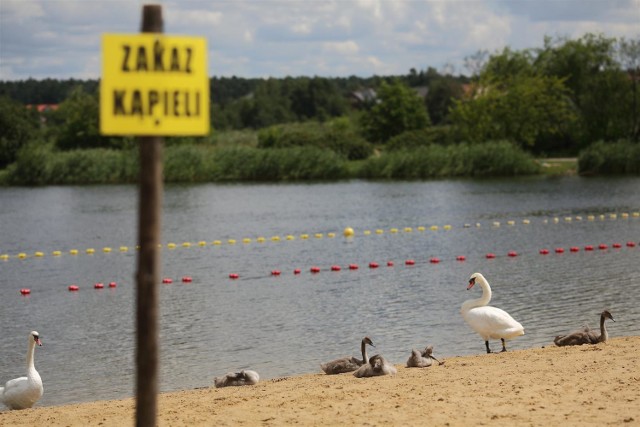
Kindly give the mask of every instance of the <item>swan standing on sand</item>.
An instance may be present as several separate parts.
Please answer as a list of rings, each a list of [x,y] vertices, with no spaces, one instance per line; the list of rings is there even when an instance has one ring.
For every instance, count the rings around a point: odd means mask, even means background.
[[[250,370],[243,370],[236,373],[228,373],[224,376],[220,377],[214,377],[214,383],[216,388],[231,386],[256,385],[259,381],[259,375],[256,371]]]
[[[485,340],[487,353],[491,353],[489,342],[490,339],[500,339],[502,342],[502,352],[506,352],[505,340],[513,338],[524,334],[524,329],[521,324],[512,318],[508,313],[501,309],[486,305],[490,302],[492,294],[489,284],[482,274],[478,273],[474,273],[470,278],[467,290],[472,288],[477,282],[482,288],[483,293],[481,298],[468,300],[464,302],[461,309],[461,314],[468,325]]]
[[[582,345],[585,344],[595,344],[607,341],[608,337],[608,333],[605,326],[605,320],[609,319],[615,322],[614,318],[608,310],[604,310],[600,316],[600,334],[592,330],[588,327],[583,328],[582,330],[578,330],[566,335],[556,336],[554,343],[558,346]]]
[[[27,376],[14,379],[7,382],[4,387],[0,387],[0,402],[11,409],[22,409],[31,408],[41,397],[43,393],[43,386],[41,378],[34,365],[34,352],[36,344],[42,346],[38,332],[32,331],[29,336],[28,341],[28,348],[26,360],[27,362]]]
[[[353,375],[358,378],[378,376],[387,375],[394,375],[397,373],[397,369],[393,365],[388,362],[380,355],[374,355],[369,359],[369,363],[364,364],[355,371]]]
[[[366,345],[370,345],[375,347],[370,338],[368,337],[364,337],[361,342],[361,351],[363,359],[361,360],[354,357],[349,357],[349,356],[331,361],[320,365],[322,370],[327,374],[331,375],[355,371],[369,360],[367,356]]]
[[[412,348],[412,353],[407,362],[406,367],[428,367],[432,365],[433,359],[441,365],[445,362],[441,362],[432,355],[433,350],[433,346],[427,346],[423,352]]]

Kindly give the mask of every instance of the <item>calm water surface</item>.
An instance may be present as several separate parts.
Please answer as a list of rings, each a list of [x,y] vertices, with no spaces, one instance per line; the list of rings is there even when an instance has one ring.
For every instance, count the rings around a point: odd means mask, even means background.
[[[640,312],[637,285],[640,279],[640,247],[626,247],[626,241],[640,242],[640,219],[632,214],[640,210],[640,178],[565,178],[386,183],[364,182],[297,184],[168,186],[165,190],[162,233],[162,276],[174,278],[174,284],[161,284],[161,391],[210,386],[214,376],[245,368],[257,369],[263,379],[320,371],[318,364],[336,357],[357,354],[361,337],[369,334],[379,351],[395,363],[405,363],[411,349],[433,344],[436,358],[483,353],[484,341],[463,322],[458,310],[465,299],[479,296],[479,290],[465,291],[469,275],[478,270],[493,284],[493,304],[507,310],[525,326],[526,335],[509,342],[512,350],[550,345],[554,336],[586,324],[597,327],[600,310],[610,309],[617,321],[609,326],[610,336],[640,335]],[[133,396],[134,384],[134,276],[136,263],[137,189],[134,185],[87,187],[0,188],[0,253],[11,257],[0,264],[0,382],[23,375],[28,331],[39,330],[45,346],[36,349],[36,364],[46,391],[38,406]],[[117,289],[93,290],[93,283],[117,281]],[[345,226],[357,231],[353,240],[342,237]],[[67,292],[69,284],[78,284],[80,292]],[[20,296],[20,288],[31,288],[31,296]],[[191,276],[194,282],[183,285],[180,277]],[[554,254],[555,247],[565,247],[565,254]],[[543,257],[537,251],[549,248],[552,253]],[[311,266],[321,267],[321,273],[310,274]],[[381,268],[368,269],[369,262],[378,262]],[[596,251],[583,251],[585,245],[595,245]],[[229,273],[238,273],[239,280],[229,280]],[[359,264],[359,270],[348,270],[348,264]],[[597,250],[600,243],[609,245],[608,250]],[[455,261],[458,254],[467,257],[465,262]],[[342,271],[329,271],[334,264],[342,267]],[[507,257],[508,251],[517,251],[518,257]],[[496,253],[496,259],[485,259],[487,253]],[[581,249],[578,253],[569,252],[571,245]],[[442,262],[435,264],[428,261],[435,256]],[[411,258],[416,265],[404,265]]]

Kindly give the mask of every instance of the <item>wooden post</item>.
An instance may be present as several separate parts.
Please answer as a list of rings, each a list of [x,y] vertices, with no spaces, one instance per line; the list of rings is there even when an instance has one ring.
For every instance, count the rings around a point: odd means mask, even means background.
[[[139,137],[140,167],[140,179],[138,238],[139,250],[137,272],[137,291],[136,304],[137,308],[136,327],[136,426],[156,427],[157,409],[159,350],[158,313],[158,291],[160,258],[158,245],[160,241],[162,197],[163,190],[162,171],[163,137]],[[162,7],[158,5],[143,5],[141,32],[163,33]]]

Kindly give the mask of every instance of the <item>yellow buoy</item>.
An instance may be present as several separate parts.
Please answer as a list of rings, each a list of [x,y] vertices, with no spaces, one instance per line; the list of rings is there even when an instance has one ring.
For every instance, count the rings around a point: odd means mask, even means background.
[[[76,249],[71,249],[70,252],[71,255],[76,255],[78,254],[78,250]]]
[[[355,233],[353,228],[349,227],[346,227],[343,232],[343,234],[345,237],[349,237],[354,236]]]
[[[182,244],[182,248],[183,247],[187,248],[191,246],[191,243],[189,242],[183,242]]]
[[[119,250],[121,251],[119,252],[127,252],[129,248],[126,246],[120,246]]]
[[[169,249],[174,249],[176,248],[176,244],[174,243],[168,243],[167,246]]]
[[[265,242],[266,239],[263,237],[259,237],[255,240],[259,243],[261,243]]]
[[[593,221],[595,220],[595,216],[593,215],[588,215],[587,218],[588,221]]]
[[[109,253],[113,250],[109,247],[104,247],[103,250],[104,253]]]
[[[295,236],[291,235],[287,235],[286,238],[286,240],[291,241],[291,240],[295,240]]]
[[[54,256],[61,256],[62,252],[61,254],[61,251],[57,250],[55,251],[53,251],[52,254]]]
[[[305,240],[309,238],[309,235],[307,234],[303,234],[299,237],[304,240]]]
[[[398,229],[396,228],[391,228],[390,231],[392,233],[397,233],[398,231]]]
[[[530,220],[528,219],[523,219],[522,222],[524,224],[530,224]]]
[[[419,226],[418,228],[417,226],[417,230],[421,232],[425,231],[427,229],[423,226]]]
[[[435,231],[436,231],[440,228],[436,225],[432,225],[430,228],[430,230]]]
[[[236,240],[234,239],[228,239],[228,244],[232,245],[236,244]]]
[[[36,252],[35,251],[34,256],[39,257],[43,257],[44,255],[44,253],[42,252],[38,252],[40,251]]]
[[[272,236],[271,239],[273,241],[280,241],[280,237],[278,236]]]
[[[18,256],[18,258],[23,259],[27,257],[27,254],[25,253],[19,253]]]
[[[444,228],[446,230],[451,230],[452,228],[452,226],[450,225],[444,225],[443,229]]]
[[[369,230],[365,230],[362,232],[364,233],[362,234],[367,236],[371,234],[371,231]]]
[[[508,222],[507,220],[507,225],[512,226],[516,225],[515,224],[515,221],[511,220],[509,220]]]
[[[335,233],[331,232],[329,232],[328,234],[327,232],[327,237],[332,238],[336,237],[335,236]]]
[[[211,243],[216,246],[219,246],[223,243],[219,240],[215,240]]]
[[[251,239],[249,238],[245,238],[241,241],[246,244],[247,244],[251,243]]]
[[[376,229],[376,234],[383,234],[384,232],[384,230],[380,229]]]
[[[9,259],[9,255],[7,254],[2,254],[1,256],[0,254],[0,259],[5,260],[5,261]]]
[[[414,230],[410,227],[405,227],[404,229],[404,233],[405,232],[409,233],[413,231]]]
[[[640,212],[633,212],[632,215],[635,219],[636,218],[640,217]]]
[[[314,237],[317,238],[323,238],[323,234],[321,233],[315,233]]]
[[[207,242],[205,241],[199,241],[198,244],[200,247],[203,247],[207,245]]]
[[[94,254],[95,253],[95,249],[91,248],[87,248],[89,249],[86,249],[86,253],[90,255]]]

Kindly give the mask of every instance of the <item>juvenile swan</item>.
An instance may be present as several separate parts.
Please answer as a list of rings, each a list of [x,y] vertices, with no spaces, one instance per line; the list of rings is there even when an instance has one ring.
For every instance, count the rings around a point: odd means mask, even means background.
[[[397,369],[391,364],[384,359],[381,355],[374,355],[369,359],[369,363],[364,364],[356,370],[353,374],[357,378],[378,376],[387,375],[394,375],[397,373]]]
[[[608,310],[604,310],[600,316],[600,334],[592,330],[588,327],[584,327],[583,329],[575,331],[566,335],[555,336],[554,343],[558,346],[568,346],[572,345],[595,344],[607,341],[608,337],[608,333],[605,326],[605,320],[610,319],[615,322],[614,318]]]
[[[432,355],[433,350],[433,346],[427,346],[424,351],[420,352],[419,350],[413,349],[411,355],[407,361],[406,366],[409,367],[428,367],[432,365],[433,360],[437,361],[440,365],[445,362],[441,362]]]
[[[512,318],[508,313],[501,309],[486,305],[490,302],[492,294],[489,284],[481,273],[475,273],[470,277],[467,291],[477,283],[481,286],[483,293],[481,298],[468,300],[464,302],[461,308],[461,313],[464,319],[469,326],[484,339],[487,353],[491,353],[489,342],[490,339],[500,339],[502,342],[502,351],[507,352],[505,340],[513,338],[524,334],[524,329],[521,324]]]
[[[220,377],[214,377],[214,383],[216,388],[232,386],[254,385],[258,383],[259,379],[259,375],[256,371],[250,370],[243,370],[236,373],[228,373],[224,376]]]
[[[43,386],[41,378],[34,365],[34,352],[36,344],[42,346],[38,332],[33,331],[29,334],[28,343],[28,348],[26,360],[27,366],[27,376],[14,379],[7,382],[4,387],[0,387],[0,402],[11,409],[22,409],[31,408],[41,397],[43,393]]]
[[[366,345],[370,345],[375,347],[369,337],[364,337],[361,342],[361,351],[363,359],[362,360],[349,356],[331,361],[320,365],[322,370],[327,374],[337,374],[355,371],[369,360],[367,356]]]

